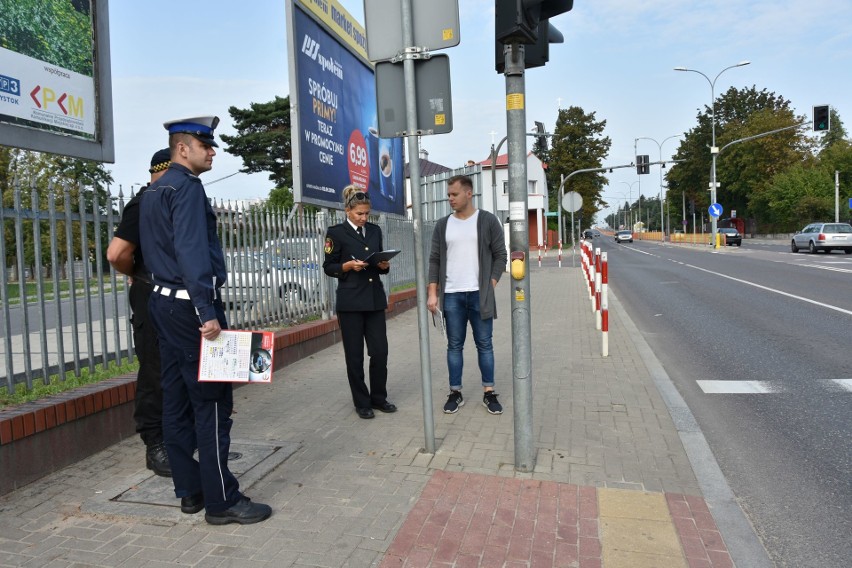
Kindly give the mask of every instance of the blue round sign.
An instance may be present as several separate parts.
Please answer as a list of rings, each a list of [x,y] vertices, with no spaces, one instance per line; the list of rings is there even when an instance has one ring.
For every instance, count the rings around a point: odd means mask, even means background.
[[[710,215],[717,218],[723,213],[723,208],[721,204],[717,203],[714,203],[709,206],[708,210]]]

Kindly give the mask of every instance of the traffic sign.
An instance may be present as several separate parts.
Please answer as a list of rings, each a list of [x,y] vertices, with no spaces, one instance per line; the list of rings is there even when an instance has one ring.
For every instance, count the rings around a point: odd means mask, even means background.
[[[413,45],[431,51],[457,46],[460,41],[460,26],[458,0],[432,0],[428,2],[412,2]],[[367,51],[369,60],[374,62],[391,59],[401,54],[406,47],[403,40],[402,3],[397,0],[366,0],[364,4]]]
[[[710,215],[715,218],[717,218],[724,212],[722,205],[718,203],[714,203],[709,206],[708,210]]]
[[[562,207],[567,211],[572,213],[578,211],[582,206],[582,197],[578,192],[570,191],[563,195],[562,202]]]
[[[850,198],[849,201],[849,208],[852,209],[852,198]]]

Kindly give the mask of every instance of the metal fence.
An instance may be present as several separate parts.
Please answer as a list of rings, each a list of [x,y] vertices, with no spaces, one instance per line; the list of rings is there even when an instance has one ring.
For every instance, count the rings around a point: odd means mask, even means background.
[[[0,206],[0,226],[3,232],[0,249],[0,303],[2,310],[0,350],[5,361],[5,374],[0,377],[0,384],[10,391],[23,382],[29,390],[35,382],[71,369],[78,377],[84,367],[95,373],[96,367],[134,359],[126,278],[108,264],[105,253],[126,201],[121,189],[115,197],[108,188],[72,186],[22,189],[17,181],[12,190],[12,207]],[[326,277],[322,269],[324,237],[327,227],[346,219],[342,211],[272,211],[263,207],[241,208],[213,202],[229,274],[223,293],[229,325],[236,329],[278,329],[313,319],[332,317],[336,279]],[[394,259],[391,273],[383,277],[387,293],[415,285],[414,225],[410,220],[381,216],[371,219],[382,227],[385,247],[404,251]],[[424,259],[428,253],[433,222],[423,224]]]

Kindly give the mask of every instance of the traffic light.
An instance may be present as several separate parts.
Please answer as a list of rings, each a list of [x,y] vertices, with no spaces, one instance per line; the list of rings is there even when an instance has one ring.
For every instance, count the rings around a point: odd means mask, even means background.
[[[498,43],[505,44],[518,43],[533,44],[537,42],[542,22],[546,22],[550,18],[571,10],[573,6],[573,0],[495,0],[495,36]]]
[[[543,123],[535,120],[535,130],[537,135],[538,133],[537,140],[541,151],[547,151],[547,138],[545,135],[545,128]]]
[[[637,174],[649,174],[650,170],[649,163],[649,155],[636,155],[636,162]]]
[[[549,44],[554,43],[563,43],[564,39],[560,31],[546,20],[540,22],[537,40],[534,44],[525,45],[524,54],[524,68],[527,69],[543,66],[549,61]],[[500,74],[504,73],[505,65],[504,44],[497,40],[495,55],[495,69]]]
[[[830,131],[830,109],[829,105],[813,106],[813,131]]]

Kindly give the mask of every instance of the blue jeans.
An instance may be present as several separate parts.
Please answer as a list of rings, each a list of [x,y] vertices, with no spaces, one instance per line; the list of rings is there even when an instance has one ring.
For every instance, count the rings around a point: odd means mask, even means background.
[[[470,324],[478,355],[478,362],[483,387],[494,387],[494,358],[492,342],[493,318],[484,319],[480,318],[479,297],[479,290],[470,292],[446,293],[443,297],[443,308],[446,325],[447,347],[447,360],[450,390],[462,390],[463,353],[468,321]]]

